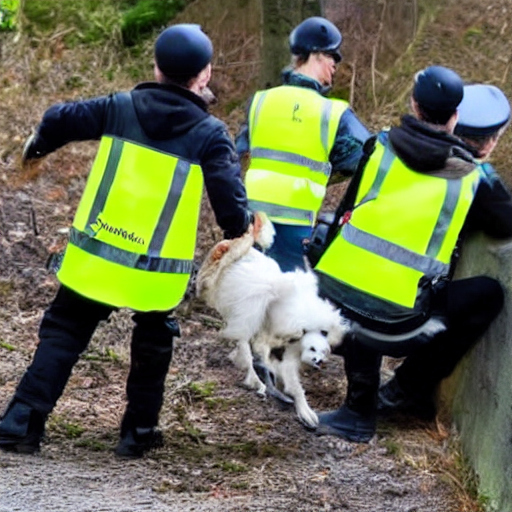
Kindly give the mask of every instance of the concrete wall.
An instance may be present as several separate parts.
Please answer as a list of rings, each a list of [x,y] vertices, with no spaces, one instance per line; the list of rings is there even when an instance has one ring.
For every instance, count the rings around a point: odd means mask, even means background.
[[[512,512],[512,241],[498,243],[479,235],[466,242],[462,259],[457,270],[457,277],[484,274],[498,278],[506,289],[506,301],[505,308],[482,339],[461,362],[451,377],[444,382],[441,388],[441,400],[451,411],[453,419],[461,438],[463,451],[479,478],[479,492],[487,501],[487,510],[494,512]]]

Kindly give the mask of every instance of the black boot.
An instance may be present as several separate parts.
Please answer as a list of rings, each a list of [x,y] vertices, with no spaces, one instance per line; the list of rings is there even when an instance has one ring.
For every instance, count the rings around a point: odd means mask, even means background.
[[[128,377],[126,390],[128,402],[121,426],[120,440],[115,451],[117,456],[129,458],[138,458],[151,449],[163,446],[163,437],[161,432],[157,429],[159,414],[163,401],[165,379],[172,359],[173,347],[173,336],[179,336],[179,327],[176,320],[169,318],[166,313],[137,313],[133,316],[136,326],[132,335],[130,372]]]
[[[345,359],[345,371],[348,383],[347,393],[345,403],[340,409],[319,414],[319,424],[316,430],[316,435],[334,435],[349,441],[366,443],[370,441],[376,432],[377,396],[380,380],[380,366],[382,358],[381,354],[361,344],[355,336],[346,336],[339,352]]]
[[[40,443],[44,435],[44,428],[46,416],[30,407],[30,406],[15,399],[12,400],[0,422],[0,448],[6,451],[29,454],[39,451],[40,447]]]
[[[134,428],[127,431],[121,438],[115,450],[116,455],[123,458],[140,458],[148,451],[154,448],[159,448],[163,446],[163,436],[160,430],[154,428]]]
[[[345,404],[337,410],[318,414],[319,424],[315,433],[319,435],[334,435],[352,442],[365,443],[369,442],[376,432],[376,412],[377,394],[379,382],[379,374],[374,375],[355,373],[348,376],[348,388]]]
[[[377,410],[379,415],[386,416],[397,414],[414,417],[423,420],[430,421],[434,419],[436,415],[436,407],[433,395],[435,393],[426,391],[421,393],[406,392],[400,385],[395,376],[379,389],[378,396]]]
[[[376,428],[376,415],[372,414],[364,415],[355,411],[350,409],[347,405],[344,405],[337,410],[318,414],[319,424],[315,432],[318,436],[325,435],[333,435],[344,439],[351,442],[362,443],[368,443],[375,434]]]

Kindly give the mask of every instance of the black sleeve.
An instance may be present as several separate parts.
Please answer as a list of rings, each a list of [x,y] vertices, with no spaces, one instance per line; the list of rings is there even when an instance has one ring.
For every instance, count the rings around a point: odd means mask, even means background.
[[[480,181],[473,203],[468,214],[467,223],[468,230],[473,231],[479,230],[492,237],[498,239],[502,239],[512,237],[512,198],[510,193],[496,173],[493,173],[491,176],[487,176]]]
[[[232,141],[225,127],[217,127],[211,135],[211,139],[201,160],[207,194],[218,224],[224,232],[225,238],[234,238],[242,235],[247,229],[252,217],[248,207],[246,192],[241,176],[241,166]]]
[[[95,140],[100,138],[103,133],[108,102],[108,97],[100,97],[83,101],[62,103],[54,105],[45,112],[38,128],[34,143],[44,154],[50,153],[72,141]]]

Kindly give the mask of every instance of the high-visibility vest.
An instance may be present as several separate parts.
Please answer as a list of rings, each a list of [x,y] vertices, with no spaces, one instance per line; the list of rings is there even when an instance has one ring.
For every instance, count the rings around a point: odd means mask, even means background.
[[[409,169],[397,158],[388,144],[378,143],[364,170],[351,216],[322,256],[315,269],[353,289],[402,307],[413,309],[427,279],[429,283],[448,275],[453,251],[475,194],[480,179],[477,168],[460,178],[448,179],[417,172]]]
[[[245,177],[245,184],[250,206],[253,211],[265,211],[270,219],[281,223],[299,225],[313,225],[325,195],[327,183],[331,172],[329,155],[334,143],[340,119],[349,104],[345,101],[327,99],[314,90],[295,86],[280,86],[269,90],[257,92],[251,104],[249,115],[249,136],[251,161]]]
[[[192,269],[203,184],[203,177],[200,166],[166,153],[112,136],[103,136],[72,226],[68,245],[57,278],[65,285],[88,298],[117,307],[127,307],[137,311],[167,311],[177,306],[184,296]]]

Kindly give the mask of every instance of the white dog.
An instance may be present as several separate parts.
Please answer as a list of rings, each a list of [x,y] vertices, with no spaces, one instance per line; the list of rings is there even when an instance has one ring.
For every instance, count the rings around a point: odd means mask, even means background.
[[[284,393],[292,397],[300,420],[310,427],[315,427],[319,420],[308,404],[298,374],[302,362],[318,368],[330,352],[330,348],[341,343],[343,336],[348,329],[348,324],[331,304],[318,296],[317,279],[313,273],[299,270],[292,272],[282,272],[276,262],[253,247],[255,241],[267,248],[273,239],[273,226],[264,215],[258,214],[254,224],[245,235],[237,239],[221,241],[209,252],[197,275],[196,287],[198,296],[218,311],[226,323],[222,336],[239,342],[230,357],[238,367],[246,371],[244,385],[264,395],[268,386],[258,376],[253,366],[253,356],[276,375],[276,384],[281,386]]]

